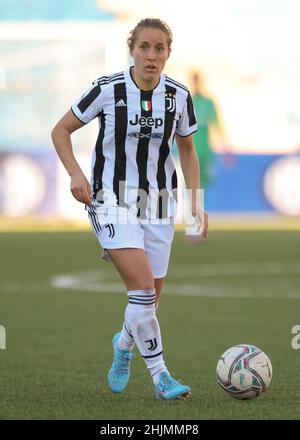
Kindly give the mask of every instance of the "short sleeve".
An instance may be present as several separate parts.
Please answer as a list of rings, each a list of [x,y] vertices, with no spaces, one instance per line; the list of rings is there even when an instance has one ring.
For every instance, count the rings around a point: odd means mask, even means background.
[[[183,110],[176,129],[176,133],[181,136],[188,136],[193,133],[197,131],[197,122],[196,120],[194,108],[191,96],[189,92],[188,92],[186,100],[184,105]]]
[[[102,99],[101,86],[96,79],[88,90],[81,96],[79,100],[72,105],[71,109],[77,118],[82,122],[86,124],[95,118],[101,113],[102,109]]]

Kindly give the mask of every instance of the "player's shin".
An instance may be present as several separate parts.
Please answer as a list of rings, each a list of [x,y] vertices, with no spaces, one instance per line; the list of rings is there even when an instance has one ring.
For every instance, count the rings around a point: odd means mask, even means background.
[[[118,342],[118,348],[122,350],[131,351],[134,347],[134,339],[130,327],[128,307],[127,305],[125,312],[125,317],[121,333]]]
[[[129,303],[126,310],[129,321],[130,328],[136,344],[151,374],[154,384],[158,382],[160,374],[167,371],[163,358],[162,342],[159,324],[155,312],[155,306],[156,300],[155,289],[143,290],[129,291],[128,294]]]

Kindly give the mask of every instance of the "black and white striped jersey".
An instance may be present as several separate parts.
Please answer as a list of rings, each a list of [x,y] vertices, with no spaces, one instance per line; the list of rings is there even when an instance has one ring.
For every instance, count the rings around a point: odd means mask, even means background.
[[[174,139],[175,133],[181,136],[187,136],[198,130],[191,96],[187,88],[162,73],[159,84],[151,91],[140,90],[134,81],[129,69],[122,72],[100,78],[94,81],[92,85],[72,107],[72,111],[79,120],[86,124],[97,117],[99,121],[99,132],[93,155],[91,184],[93,189],[95,204],[101,204],[115,206],[125,206],[134,210],[139,218],[161,218],[174,216],[176,212],[177,181],[176,172],[171,153],[171,147]]]

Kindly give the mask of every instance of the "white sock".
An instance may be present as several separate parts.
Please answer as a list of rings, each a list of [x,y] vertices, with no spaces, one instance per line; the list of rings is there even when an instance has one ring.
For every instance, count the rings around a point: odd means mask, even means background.
[[[134,346],[134,340],[130,327],[128,315],[128,305],[125,310],[125,318],[121,332],[121,334],[118,341],[118,347],[119,349],[128,351],[132,351],[132,350]]]
[[[126,309],[129,326],[135,342],[151,374],[154,383],[155,385],[158,381],[160,374],[165,371],[168,372],[163,359],[162,341],[159,324],[155,312],[155,289],[143,290],[129,291],[128,293],[129,303]]]

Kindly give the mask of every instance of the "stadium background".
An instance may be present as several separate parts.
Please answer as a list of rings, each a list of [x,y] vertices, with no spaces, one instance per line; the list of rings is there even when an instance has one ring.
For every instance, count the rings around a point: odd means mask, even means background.
[[[7,2],[2,0],[0,37],[1,79],[0,174],[1,178],[0,209],[1,216],[17,218],[25,216],[83,218],[81,207],[76,205],[66,190],[69,181],[57,161],[51,142],[49,132],[57,120],[89,85],[93,79],[109,72],[120,71],[130,63],[126,43],[127,34],[139,17],[157,14],[169,23],[174,33],[174,44],[166,72],[189,86],[189,73],[193,70],[203,71],[208,92],[216,98],[227,134],[227,141],[231,152],[236,155],[233,165],[226,167],[218,154],[223,147],[216,142],[214,146],[216,153],[213,182],[205,194],[206,207],[210,213],[256,213],[268,215],[279,213],[296,216],[300,214],[299,185],[300,112],[298,103],[300,63],[299,59],[297,15],[297,2],[267,1],[188,1],[188,7],[182,9],[179,22],[176,14],[181,2],[153,1],[149,6],[146,2],[96,1],[32,2],[28,0]],[[76,151],[87,173],[98,124],[94,122],[73,136]],[[16,181],[26,181],[26,185],[21,185]]]
[[[291,348],[291,327],[299,323],[300,273],[299,255],[300,173],[300,108],[299,5],[297,0],[186,0],[183,8],[182,1],[58,0],[0,0],[0,225],[1,235],[0,325],[5,325],[7,333],[7,350],[0,350],[2,390],[0,418],[11,418],[298,418],[299,414],[293,404],[296,400],[298,352]],[[70,196],[68,176],[56,158],[50,137],[50,131],[58,119],[90,84],[92,80],[104,74],[120,71],[130,64],[126,43],[128,32],[141,17],[156,16],[166,20],[175,34],[172,53],[166,69],[167,74],[188,85],[191,71],[204,72],[207,91],[217,102],[226,129],[228,145],[233,161],[225,163],[222,143],[215,142],[214,179],[205,192],[205,206],[210,215],[211,229],[210,240],[197,246],[187,243],[181,230],[175,236],[169,279],[159,314],[168,344],[166,350],[174,369],[191,380],[196,396],[185,408],[169,407],[163,415],[156,402],[151,400],[151,385],[142,366],[136,367],[134,383],[142,397],[137,398],[133,385],[121,402],[110,395],[105,387],[105,373],[111,358],[110,337],[121,321],[126,299],[112,267],[98,263],[99,251],[90,232],[83,232],[89,228],[83,208]],[[228,346],[247,341],[262,347],[272,358],[276,380],[269,395],[245,406],[229,401],[215,386],[214,370],[217,358]],[[95,121],[73,135],[76,156],[88,175],[97,126]],[[193,353],[199,360],[192,367],[182,364],[182,356],[189,358]],[[187,347],[185,353],[174,353],[176,344]],[[142,413],[139,402],[145,398],[148,406]],[[99,404],[99,368],[103,401]],[[186,326],[186,335],[177,333],[180,324]],[[168,320],[168,310],[171,306],[174,319]],[[28,405],[23,405],[22,396],[28,396]],[[189,317],[187,325],[182,314],[182,309]]]

